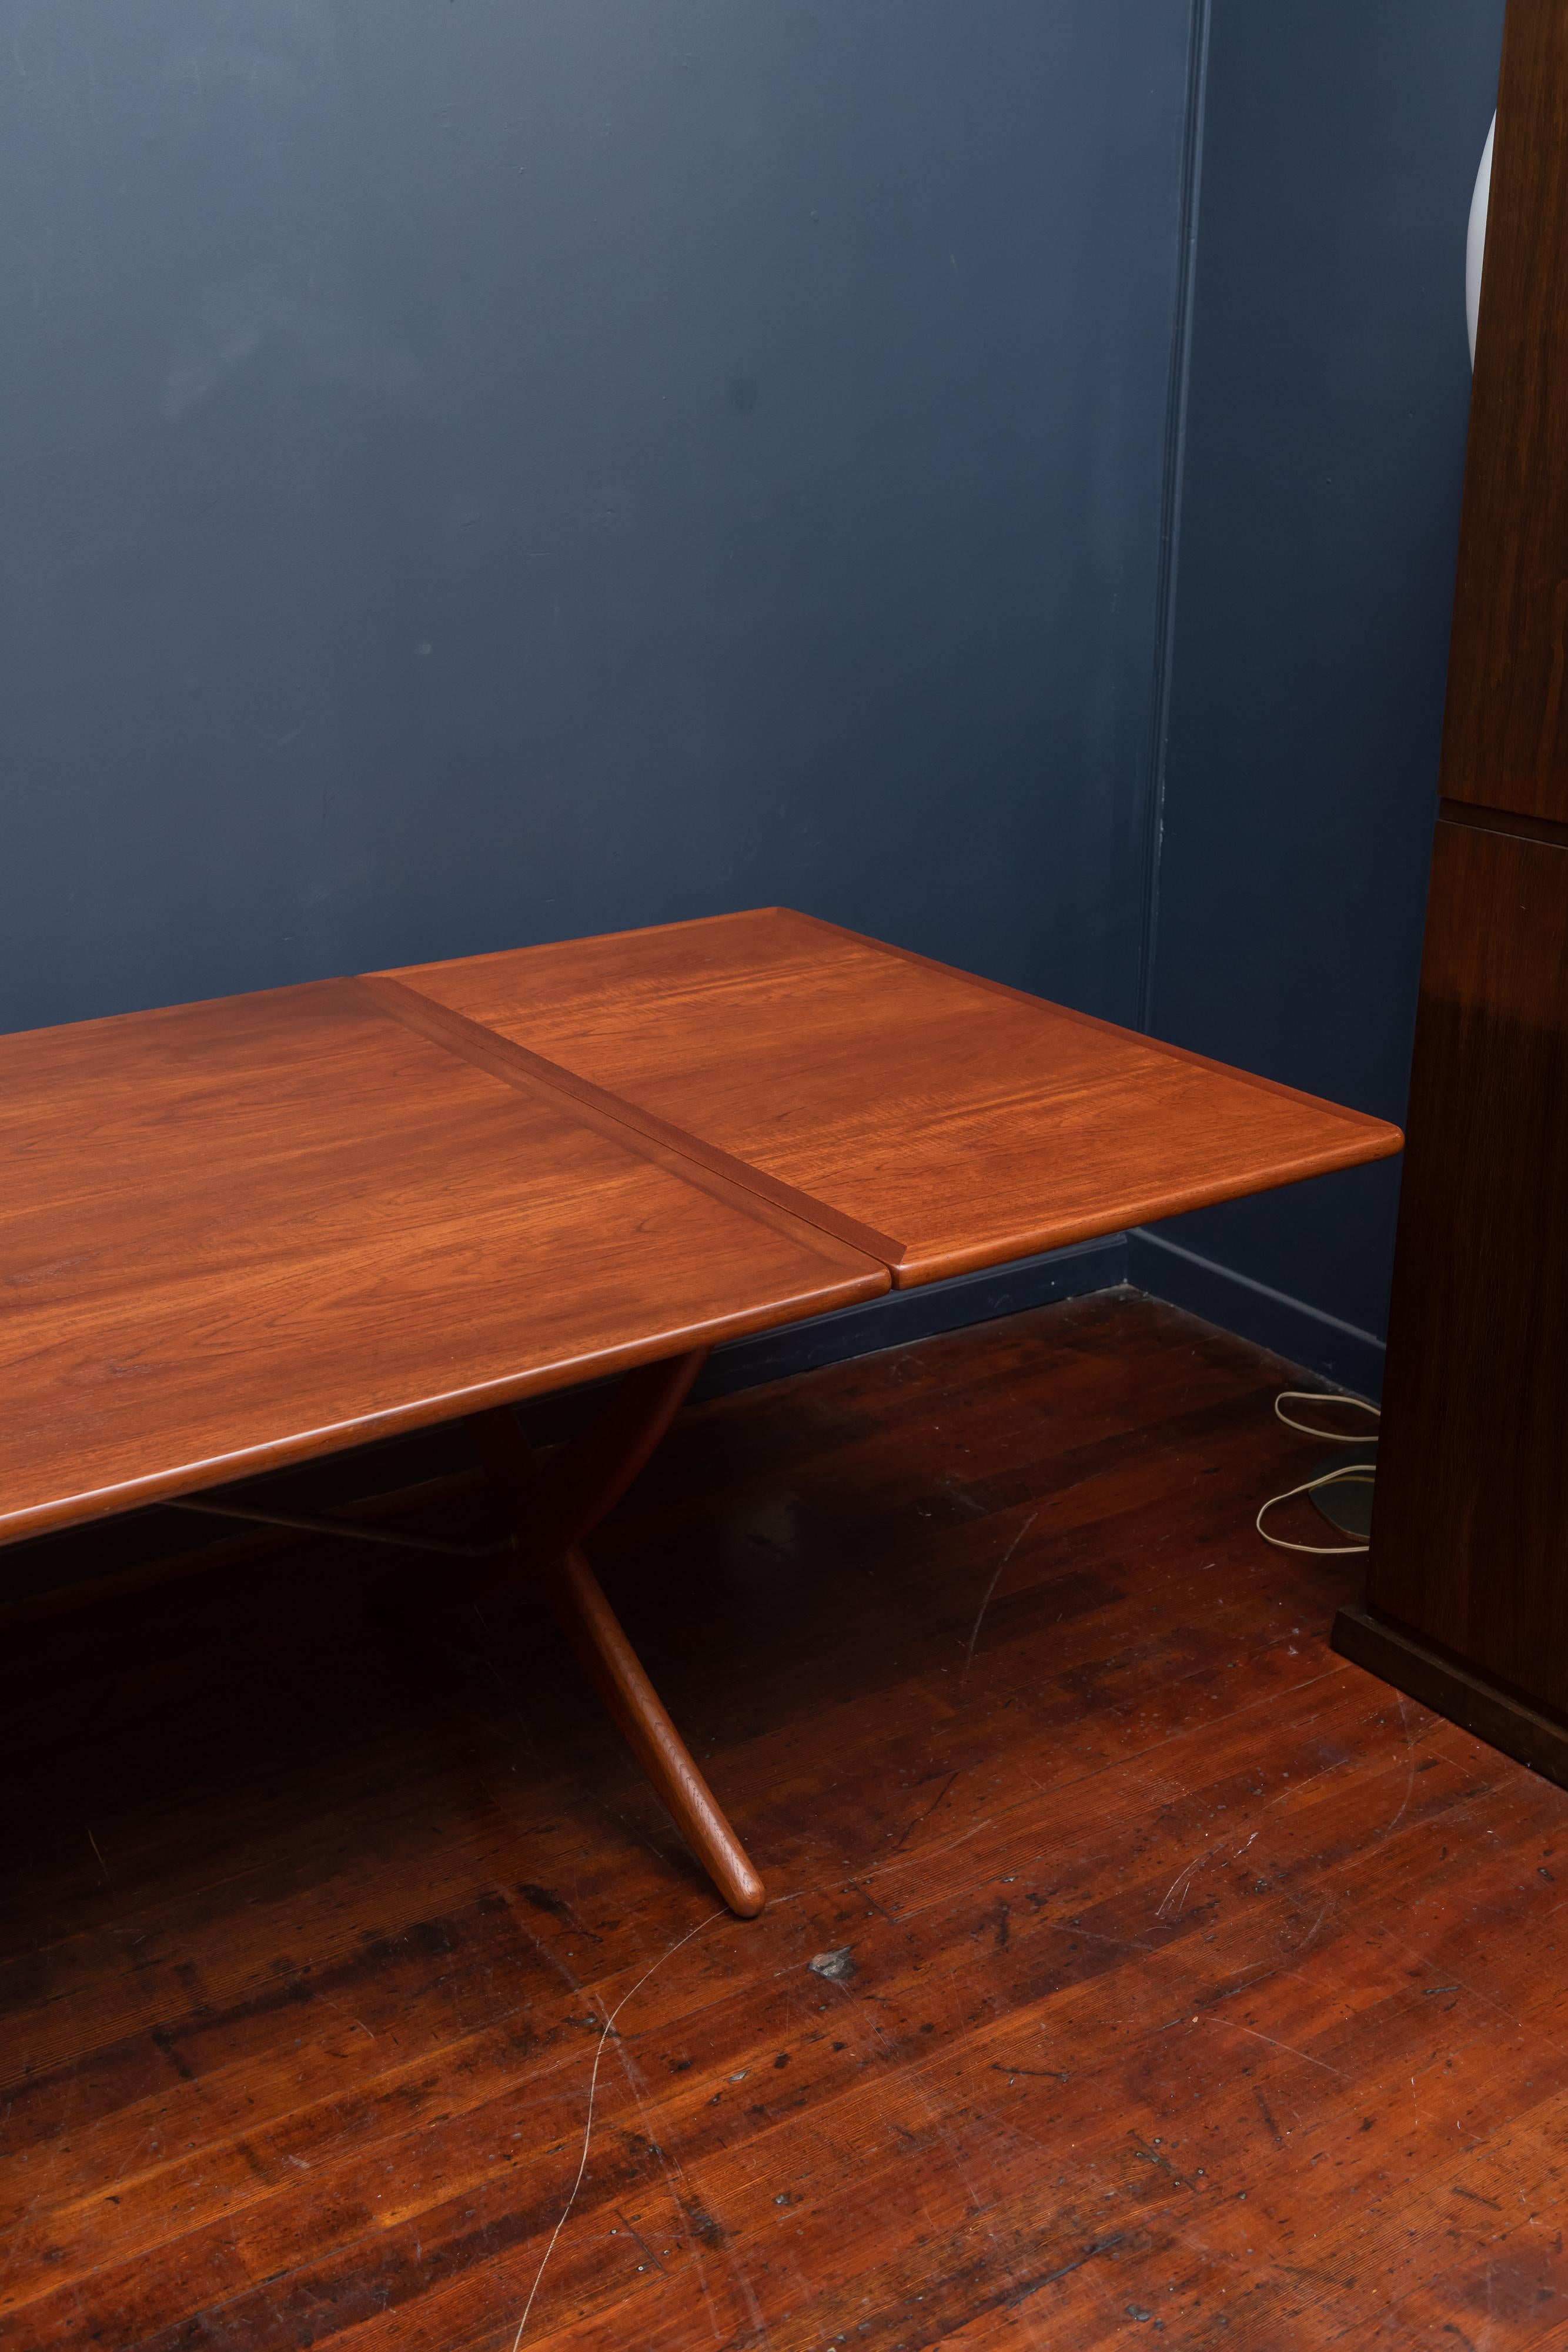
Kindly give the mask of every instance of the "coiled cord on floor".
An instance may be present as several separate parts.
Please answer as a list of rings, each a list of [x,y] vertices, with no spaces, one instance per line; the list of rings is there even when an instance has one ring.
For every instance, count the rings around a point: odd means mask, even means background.
[[[1313,1545],[1284,1539],[1270,1533],[1262,1523],[1266,1513],[1285,1501],[1338,1484],[1374,1483],[1375,1470],[1373,1465],[1359,1463],[1326,1472],[1266,1500],[1256,1516],[1257,1530],[1270,1545],[1296,1552],[1328,1556],[1365,1553],[1370,1548],[1366,1542]],[[1375,1444],[1377,1435],[1324,1429],[1301,1421],[1281,1409],[1290,1402],[1331,1402],[1355,1408],[1372,1415],[1375,1423],[1380,1417],[1380,1408],[1352,1396],[1330,1396],[1315,1391],[1283,1391],[1274,1400],[1274,1415],[1286,1426],[1330,1444]]]

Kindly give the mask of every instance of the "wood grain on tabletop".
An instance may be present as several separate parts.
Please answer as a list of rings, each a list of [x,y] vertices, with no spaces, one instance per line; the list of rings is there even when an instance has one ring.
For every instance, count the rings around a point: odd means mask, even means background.
[[[0,1540],[196,1487],[523,1393],[874,1296],[888,1286],[884,1268],[819,1229],[515,1071],[503,1080],[393,1020],[372,992],[347,980],[0,1038]]]
[[[1511,0],[1506,15],[1461,520],[1442,761],[1442,791],[1458,800],[1561,823],[1568,820],[1568,700],[1564,658],[1568,628],[1568,313],[1559,291],[1568,275],[1568,12],[1554,0]]]
[[[767,910],[405,970],[387,977],[514,1043],[572,1081],[633,1108],[655,1132],[688,1150],[716,1150],[727,1172],[751,1167],[809,1213],[813,1202],[851,1221],[838,1230],[888,1255],[902,1286],[992,1264],[1385,1155],[1400,1147],[1395,1128],[787,910]]]
[[[9,2351],[508,2352],[578,2168],[601,2021],[629,1994],[600,2069],[587,2170],[535,2296],[519,2352],[686,2352],[706,2344],[798,2352],[1172,2346],[1184,2352],[1544,2351],[1563,2342],[1568,2125],[1567,1797],[1331,1654],[1323,1635],[1359,1562],[1270,1552],[1251,1530],[1257,1499],[1301,1478],[1323,1447],[1278,1427],[1269,1405],[1289,1368],[1166,1308],[1116,1296],[1051,1308],[689,1410],[595,1548],[617,1609],[781,1895],[754,1924],[722,1916],[538,1613],[502,1599],[476,1616],[442,1584],[400,1625],[365,1606],[376,1570],[310,1545],[235,1577],[12,1632],[0,1776],[12,1807],[0,1923],[0,2337]]]

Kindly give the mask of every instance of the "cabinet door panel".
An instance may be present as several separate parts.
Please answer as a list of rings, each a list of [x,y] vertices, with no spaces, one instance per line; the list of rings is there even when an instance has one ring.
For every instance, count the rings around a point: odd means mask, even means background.
[[[1437,825],[1405,1171],[1368,1599],[1371,1604],[1551,1706],[1568,1713],[1568,849],[1462,823]]]
[[[1568,10],[1560,0],[1511,0],[1507,14],[1456,592],[1442,788],[1451,799],[1539,817],[1568,821],[1568,308],[1561,295],[1568,278]]]

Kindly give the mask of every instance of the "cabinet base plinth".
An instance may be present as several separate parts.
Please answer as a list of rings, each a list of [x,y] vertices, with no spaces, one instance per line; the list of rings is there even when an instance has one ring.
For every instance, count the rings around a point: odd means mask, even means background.
[[[1340,1654],[1490,1745],[1568,1788],[1568,1724],[1531,1705],[1530,1701],[1420,1640],[1418,1636],[1377,1616],[1363,1604],[1347,1604],[1337,1611],[1331,1644]]]

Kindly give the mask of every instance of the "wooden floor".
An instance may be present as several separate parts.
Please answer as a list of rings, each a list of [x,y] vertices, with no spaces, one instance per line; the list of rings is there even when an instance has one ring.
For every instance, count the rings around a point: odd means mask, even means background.
[[[6,1632],[2,2345],[150,2352],[506,2352],[521,2346],[622,2352],[1151,2345],[1265,2352],[1372,2344],[1467,2352],[1568,2345],[1568,1798],[1330,1654],[1325,1636],[1354,1567],[1269,1551],[1251,1530],[1257,1500],[1303,1475],[1322,1450],[1271,1422],[1279,1365],[1169,1310],[1113,1293],[691,1410],[595,1551],[635,1639],[774,1890],[759,1922],[718,1916],[538,1612],[516,1602],[378,1603],[363,1556],[324,1547]]]

